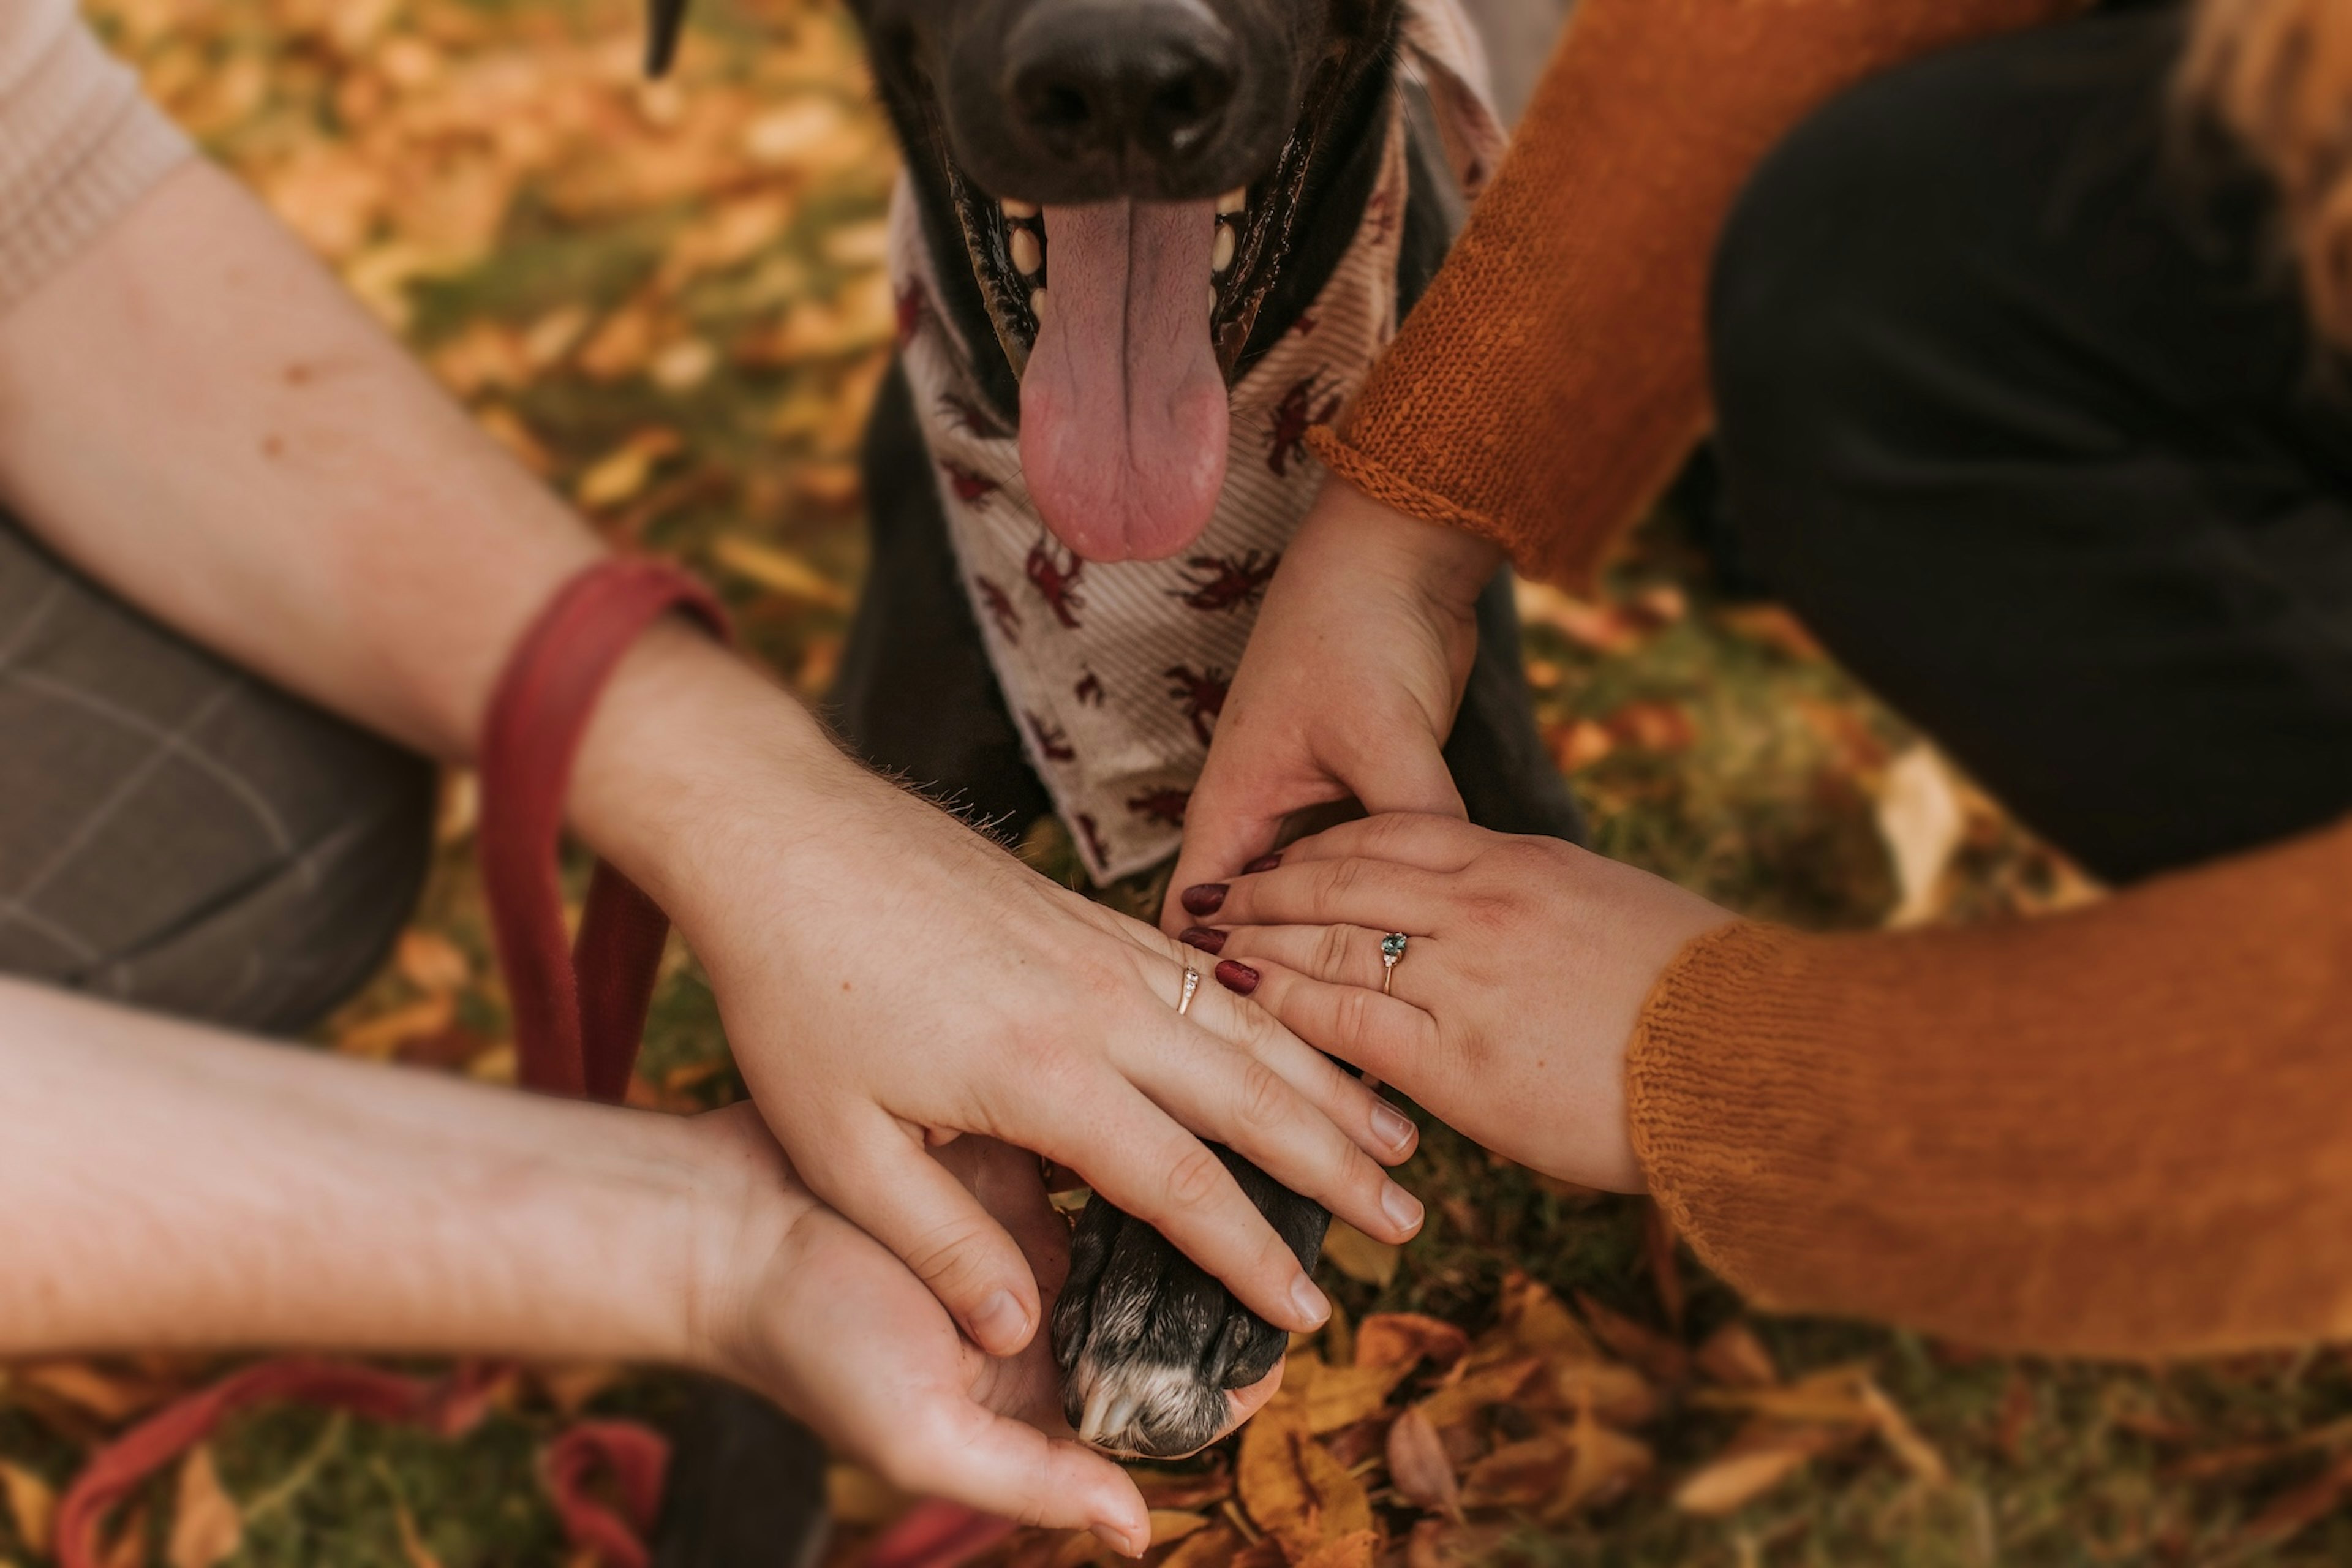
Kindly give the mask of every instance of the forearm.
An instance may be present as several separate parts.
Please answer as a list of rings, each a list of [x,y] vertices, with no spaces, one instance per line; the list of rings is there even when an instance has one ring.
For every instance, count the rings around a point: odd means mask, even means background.
[[[587,526],[486,437],[255,201],[215,168],[192,162],[166,178],[70,263],[0,318],[0,497],[58,551],[147,611],[269,679],[415,746],[448,758],[468,755],[496,672],[523,626],[563,580],[604,552]]]
[[[404,1069],[373,1068],[163,1020],[14,982],[0,984],[0,1189],[10,1195],[0,1223],[0,1358],[139,1348],[272,1348],[685,1360],[694,1353],[701,1248],[760,1169],[743,1147],[681,1120],[539,1100]]]
[[[2134,1355],[2231,1351],[2342,1336],[2352,1315],[2352,1139],[2342,1110],[2352,1090],[2351,824],[2315,837],[2144,886],[2092,909],[2042,921],[1964,930],[1824,938],[1738,926],[1696,943],[1664,973],[1636,1032],[1626,1075],[1634,1142],[1653,1189],[1711,1265],[1768,1306],[1886,1318],[2017,1351]]]
[[[2079,9],[2083,0],[1581,0],[1503,163],[1456,246],[1339,430],[1317,433],[1314,448],[1337,473],[1397,510],[1494,539],[1531,575],[1581,580],[1675,470],[1708,421],[1703,310],[1716,239],[1748,173],[1801,117],[1856,79],[1938,47]]]

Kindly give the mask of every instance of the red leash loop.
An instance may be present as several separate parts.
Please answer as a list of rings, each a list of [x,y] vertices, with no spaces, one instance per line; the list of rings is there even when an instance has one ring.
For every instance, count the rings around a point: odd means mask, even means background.
[[[479,759],[482,802],[477,838],[497,945],[509,989],[521,1080],[532,1089],[614,1104],[624,1098],[642,1032],[668,921],[661,910],[626,879],[601,863],[593,877],[576,947],[567,943],[558,867],[564,801],[576,752],[598,697],[615,666],[645,629],[667,612],[687,610],[723,641],[729,634],[724,610],[708,588],[675,567],[646,560],[612,560],[589,568],[567,583],[526,632],[500,678],[487,716]]]

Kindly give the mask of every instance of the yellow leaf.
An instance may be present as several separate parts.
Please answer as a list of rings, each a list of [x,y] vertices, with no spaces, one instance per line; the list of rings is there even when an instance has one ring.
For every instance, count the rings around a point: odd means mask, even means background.
[[[1717,1460],[1692,1474],[1674,1491],[1673,1503],[1682,1511],[1703,1517],[1718,1517],[1734,1511],[1780,1485],[1811,1458],[1810,1449],[1801,1446],[1751,1450]]]
[[[1528,1356],[1471,1373],[1457,1382],[1437,1390],[1417,1406],[1434,1427],[1442,1429],[1465,1420],[1489,1405],[1509,1403],[1544,1369],[1541,1360]]]
[[[19,1542],[37,1558],[48,1553],[57,1498],[53,1489],[42,1477],[12,1462],[0,1459],[0,1501],[5,1501]]]
[[[736,534],[719,535],[712,546],[712,553],[720,565],[768,590],[829,609],[846,610],[853,603],[849,591],[818,573],[794,554]]]
[[[661,427],[650,427],[635,432],[623,445],[585,470],[575,486],[574,494],[583,505],[592,508],[610,508],[630,499],[642,490],[656,462],[677,452],[683,444],[676,431]]]
[[[1150,1545],[1156,1547],[1181,1540],[1208,1525],[1211,1521],[1205,1515],[1184,1510],[1154,1509],[1149,1511]]]
[[[361,1022],[343,1031],[334,1043],[338,1052],[376,1059],[389,1058],[404,1043],[446,1029],[455,1019],[455,995],[444,991]]]
[[[166,1554],[170,1568],[211,1568],[236,1552],[242,1537],[242,1516],[237,1505],[221,1486],[209,1445],[199,1445],[191,1450],[182,1463]]]
[[[1327,1366],[1320,1369],[1305,1393],[1308,1428],[1318,1435],[1336,1431],[1375,1415],[1408,1369]]]
[[[401,934],[395,952],[395,966],[403,977],[421,991],[430,994],[461,989],[471,977],[471,963],[463,951],[443,934],[421,928],[411,928]]]
[[[1920,743],[1896,757],[1886,770],[1876,809],[1876,823],[1893,865],[1900,898],[1885,923],[1899,928],[1927,924],[1936,914],[1945,873],[1966,834],[1966,815],[1951,775],[1932,748]]]
[[[871,1526],[887,1523],[905,1512],[914,1500],[870,1471],[854,1464],[835,1463],[828,1468],[826,1477],[828,1510],[836,1523],[851,1526]]]
[[[1322,1257],[1345,1276],[1359,1282],[1384,1288],[1394,1279],[1401,1259],[1401,1247],[1373,1239],[1336,1217],[1330,1223],[1323,1245]]]
[[[1950,1480],[1948,1468],[1937,1450],[1916,1431],[1889,1396],[1866,1376],[1860,1384],[1861,1403],[1871,1412],[1877,1434],[1897,1458],[1917,1479],[1932,1487],[1941,1487]]]
[[[1565,1362],[1593,1362],[1601,1359],[1597,1346],[1557,1296],[1538,1280],[1516,1271],[1503,1284],[1498,1325],[1505,1342],[1517,1352]]]
[[[162,1392],[149,1384],[108,1373],[79,1361],[48,1363],[18,1370],[24,1384],[75,1406],[110,1425],[118,1424],[157,1402]]]

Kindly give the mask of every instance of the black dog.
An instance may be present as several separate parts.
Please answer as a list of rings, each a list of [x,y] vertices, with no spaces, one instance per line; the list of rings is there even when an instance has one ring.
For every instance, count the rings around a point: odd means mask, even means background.
[[[1168,555],[1201,531],[1216,494],[1185,458],[1210,441],[1223,454],[1223,395],[1308,310],[1358,233],[1386,153],[1403,0],[852,0],[901,142],[942,310],[966,343],[991,346],[970,367],[987,417],[1020,433],[1023,475],[1043,521],[1081,558]],[[842,729],[870,763],[952,798],[977,821],[1028,823],[1054,809],[1001,692],[958,563],[903,365],[887,381],[867,435],[864,468],[872,519],[872,564],[835,695]],[[1118,1453],[1171,1457],[1197,1450],[1227,1423],[1227,1392],[1260,1380],[1284,1354],[1286,1341],[1153,1232],[1097,1198],[1076,1227],[1071,1272],[1051,1325],[1070,1421],[1090,1443]],[[1534,729],[1507,581],[1481,599],[1479,655],[1446,755],[1474,821],[1502,831],[1581,837],[1579,816]],[[1400,313],[1411,307],[1442,259],[1464,209],[1426,102],[1407,94],[1409,183],[1396,285]],[[1160,280],[1143,247],[1046,242],[1038,209],[1132,202],[1134,233],[1182,218],[1223,231],[1213,275]],[[1128,291],[1174,286],[1206,302],[1208,329],[1197,342],[1144,342],[1038,295],[1050,266],[1055,300],[1074,292],[1073,270],[1114,268]],[[1243,1187],[1311,1269],[1328,1215],[1223,1150]],[[1124,378],[1130,401],[1178,411],[1160,419],[1100,421],[1070,389],[1035,384],[1076,374]],[[1061,332],[1051,371],[1023,384],[1042,333]],[[675,16],[684,0],[656,0],[656,40]],[[1187,393],[1207,375],[1212,406]]]

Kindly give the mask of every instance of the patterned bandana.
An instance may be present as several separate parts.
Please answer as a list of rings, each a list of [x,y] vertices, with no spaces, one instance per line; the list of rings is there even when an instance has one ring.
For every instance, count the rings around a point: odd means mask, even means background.
[[[1392,89],[1381,168],[1352,244],[1301,320],[1232,387],[1227,477],[1209,525],[1187,550],[1170,560],[1108,563],[1081,561],[1044,526],[1024,484],[1016,434],[998,426],[973,388],[966,349],[940,311],[923,305],[939,298],[915,204],[903,179],[890,214],[890,268],[908,326],[901,350],[958,559],[999,680],[1032,763],[1075,835],[1088,873],[1100,884],[1148,868],[1178,848],[1189,795],[1265,588],[1324,478],[1303,443],[1308,427],[1338,418],[1395,331],[1397,269],[1408,185],[1402,86]],[[1472,195],[1498,159],[1505,137],[1489,104],[1481,46],[1455,0],[1405,0],[1402,67],[1428,92],[1454,174]]]

